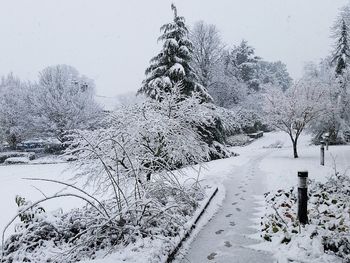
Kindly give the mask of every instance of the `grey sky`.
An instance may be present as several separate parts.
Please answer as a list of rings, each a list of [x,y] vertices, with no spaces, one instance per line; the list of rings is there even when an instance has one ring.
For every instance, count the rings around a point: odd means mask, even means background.
[[[330,52],[331,44],[329,29],[337,13],[338,8],[347,3],[347,0],[207,0],[149,0],[145,1],[127,0],[54,0],[8,1],[2,0],[0,11],[1,48],[0,75],[12,71],[23,79],[35,80],[39,71],[46,66],[61,63],[72,65],[82,73],[95,80],[98,94],[112,96],[130,91],[136,91],[144,77],[144,71],[150,59],[160,48],[156,41],[160,33],[158,28],[172,18],[170,3],[173,2],[177,5],[179,14],[185,16],[188,24],[192,25],[195,21],[202,20],[216,25],[220,31],[224,42],[230,46],[238,44],[243,37],[256,48],[256,53],[265,59],[270,61],[281,60],[286,63],[293,78],[299,77],[304,63],[311,60],[316,62]]]

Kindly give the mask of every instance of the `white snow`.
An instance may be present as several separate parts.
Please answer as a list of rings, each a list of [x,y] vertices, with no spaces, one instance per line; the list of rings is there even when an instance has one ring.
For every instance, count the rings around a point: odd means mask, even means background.
[[[257,140],[245,147],[232,147],[233,151],[240,154],[239,156],[210,162],[205,164],[200,173],[201,184],[210,186],[219,185],[221,189],[219,194],[213,201],[212,205],[199,223],[199,228],[195,230],[195,233],[185,245],[186,250],[189,254],[185,257],[192,258],[201,254],[205,261],[210,254],[219,262],[223,262],[236,254],[240,255],[248,252],[257,257],[261,256],[271,257],[267,254],[259,254],[262,252],[250,252],[245,248],[255,242],[247,240],[246,236],[250,234],[256,235],[257,212],[262,204],[257,201],[263,192],[289,187],[297,184],[297,170],[308,170],[310,178],[323,181],[333,172],[333,156],[339,170],[345,170],[350,164],[350,146],[330,146],[326,154],[326,164],[323,168],[319,163],[319,146],[309,146],[310,136],[302,135],[299,144],[299,159],[294,159],[292,155],[292,147],[288,135],[281,132],[265,133],[263,138]],[[7,211],[0,214],[0,229],[2,229],[10,218],[16,214],[17,208],[13,198],[18,194],[31,200],[36,200],[42,197],[42,193],[35,188],[41,189],[46,195],[52,195],[63,188],[49,183],[24,181],[20,178],[29,177],[46,178],[67,181],[73,174],[66,163],[51,164],[0,166],[0,211]],[[152,255],[159,253],[156,248],[161,246],[162,241],[154,241],[144,240],[142,244],[136,244],[127,248],[119,250],[106,258],[87,262],[101,262],[105,263],[122,261],[127,262],[144,262],[145,254]],[[81,206],[84,202],[71,198],[54,200],[43,205],[47,210],[54,210],[62,207],[66,209]],[[190,177],[195,177],[198,172],[198,167],[184,169]],[[269,147],[277,143],[282,148]],[[229,223],[235,221],[235,226],[230,226]],[[314,244],[317,253],[319,245]],[[225,230],[219,234],[214,233],[220,230]],[[130,251],[137,252],[141,253],[129,253]],[[236,206],[231,204],[237,202]],[[242,211],[235,210],[241,208]],[[212,220],[208,223],[212,216]]]
[[[11,158],[7,158],[4,163],[5,164],[24,164],[29,163],[29,158],[25,157],[9,157]]]
[[[62,186],[57,185],[50,183],[28,181],[21,178],[41,178],[68,181],[72,176],[72,171],[66,171],[68,165],[64,163],[58,163],[60,164],[32,165],[12,165],[0,166],[0,212],[0,230],[2,231],[8,222],[17,212],[17,207],[15,200],[16,195],[19,195],[29,200],[35,201],[36,200],[42,199],[43,195],[38,189],[39,189],[46,195],[50,196],[61,190]],[[56,210],[63,207],[66,210],[76,207],[81,207],[84,203],[80,200],[73,198],[65,198],[61,199],[54,199],[41,205],[48,210]],[[10,226],[8,234],[13,232],[13,227]]]

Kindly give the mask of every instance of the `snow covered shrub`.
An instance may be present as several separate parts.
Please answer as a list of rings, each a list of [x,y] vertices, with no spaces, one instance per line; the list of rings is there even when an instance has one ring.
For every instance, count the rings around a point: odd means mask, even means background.
[[[195,164],[210,160],[211,153],[226,157],[217,151],[219,144],[208,144],[204,138],[213,134],[205,127],[212,127],[218,115],[215,110],[201,103],[199,98],[194,96],[179,100],[179,94],[176,90],[169,95],[165,96],[161,102],[150,99],[143,103],[121,108],[111,115],[108,128],[91,131],[80,131],[72,135],[73,142],[66,153],[77,155],[84,165],[88,162],[99,163],[98,155],[106,164],[93,165],[94,169],[99,168],[103,173],[106,167],[114,173],[117,165],[118,172],[122,171],[128,175],[134,176],[134,170],[139,171],[142,176],[141,180],[149,179],[150,175],[159,171],[169,171],[187,165]],[[131,163],[135,163],[136,167],[131,167]]]
[[[140,198],[135,202],[131,203],[129,198],[128,205],[123,206],[123,210],[119,210],[115,199],[110,199],[99,203],[86,196],[90,203],[79,209],[74,209],[66,213],[61,210],[49,213],[40,207],[34,206],[28,202],[23,203],[20,207],[21,222],[17,224],[15,233],[8,238],[3,246],[2,262],[34,262],[38,263],[45,262],[75,262],[84,259],[94,259],[100,254],[107,254],[114,250],[122,248],[141,238],[162,239],[170,239],[179,233],[195,209],[199,197],[197,188],[174,188],[158,180],[148,186],[147,194],[143,188]]]
[[[9,158],[5,160],[4,164],[8,165],[17,164],[25,164],[29,163],[29,159],[26,157],[11,157],[13,158]]]
[[[0,164],[5,162],[7,159],[12,158],[25,158],[29,160],[34,160],[36,158],[36,154],[33,152],[1,152],[0,155]]]
[[[280,251],[285,257],[294,258],[317,259],[324,263],[324,259],[332,257],[339,257],[345,262],[350,262],[350,239],[349,235],[350,227],[350,177],[344,174],[335,173],[326,183],[320,183],[310,180],[308,193],[309,197],[308,206],[308,214],[309,224],[304,226],[300,225],[297,218],[297,200],[298,190],[296,186],[288,190],[278,190],[277,193],[269,193],[265,195],[267,204],[267,209],[261,223],[263,233],[262,237],[268,241],[272,241],[275,245],[279,245]]]
[[[284,141],[278,140],[273,143],[266,146],[263,146],[263,148],[270,148],[274,149],[278,148],[282,148],[284,143],[282,142]]]
[[[172,93],[160,101],[148,100],[140,104],[119,108],[109,119],[109,125],[102,129],[94,130],[77,131],[67,134],[69,146],[65,153],[78,159],[71,164],[80,169],[77,177],[84,178],[86,183],[93,185],[95,191],[104,194],[105,201],[99,200],[82,190],[64,183],[68,188],[79,192],[78,194],[65,191],[42,200],[70,196],[83,199],[88,203],[85,207],[67,212],[47,213],[34,214],[30,222],[21,222],[16,231],[5,243],[3,252],[5,262],[19,261],[36,262],[72,262],[87,258],[94,258],[103,253],[126,246],[142,238],[165,239],[168,243],[184,229],[185,224],[190,218],[204,194],[195,181],[186,180],[182,171],[176,168],[209,160],[212,152],[216,152],[220,144],[209,145],[203,141],[201,131],[197,129],[200,125],[209,126],[213,118],[213,110],[201,103],[199,98],[195,96],[183,99],[177,93]],[[34,203],[29,209],[34,209],[40,201]],[[22,210],[19,215],[27,211]]]
[[[243,146],[249,144],[249,143],[254,140],[252,139],[247,135],[245,134],[240,134],[232,136],[231,136],[227,138],[227,144],[230,146]]]

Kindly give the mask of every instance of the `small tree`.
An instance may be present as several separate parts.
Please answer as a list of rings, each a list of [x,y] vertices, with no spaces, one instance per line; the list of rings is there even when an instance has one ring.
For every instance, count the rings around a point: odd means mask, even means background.
[[[265,96],[266,99],[264,107],[266,116],[266,121],[272,126],[280,130],[285,132],[289,135],[293,145],[293,152],[294,158],[298,158],[297,144],[300,135],[309,124],[312,121],[319,117],[324,111],[324,106],[322,102],[324,93],[321,83],[308,83],[300,82],[295,84],[285,92],[278,88],[268,87]]]
[[[193,70],[190,65],[193,45],[192,44],[188,37],[189,32],[186,26],[184,17],[178,16],[176,7],[172,5],[172,9],[174,13],[174,17],[172,22],[164,25],[160,28],[163,33],[158,40],[164,42],[161,52],[151,60],[151,65],[146,70],[146,78],[143,82],[141,87],[138,92],[139,93],[144,94],[154,99],[161,101],[163,94],[169,93],[177,83],[181,82],[183,86],[181,93],[188,97],[194,92],[198,92],[202,98],[203,101],[209,101],[211,99],[205,88],[197,82],[197,78]]]

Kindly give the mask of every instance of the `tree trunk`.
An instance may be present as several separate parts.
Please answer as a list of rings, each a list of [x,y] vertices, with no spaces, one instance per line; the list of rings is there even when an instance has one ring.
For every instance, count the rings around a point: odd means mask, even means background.
[[[294,158],[298,158],[297,145],[297,139],[296,139],[294,140],[293,141],[293,148]]]

